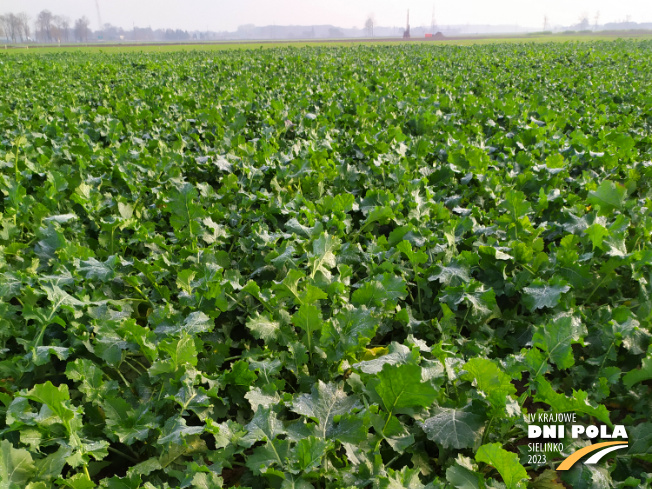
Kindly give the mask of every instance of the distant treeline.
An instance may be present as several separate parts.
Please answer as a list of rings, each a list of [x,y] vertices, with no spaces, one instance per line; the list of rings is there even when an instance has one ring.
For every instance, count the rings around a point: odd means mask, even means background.
[[[204,33],[194,32],[178,29],[158,29],[134,27],[128,30],[106,23],[99,30],[91,30],[90,21],[85,15],[72,22],[70,18],[54,14],[48,10],[42,10],[34,20],[25,12],[17,13],[7,13],[0,16],[0,39],[7,43],[62,43],[130,40],[135,41],[175,41],[202,40],[210,38]]]
[[[256,26],[252,24],[239,26],[236,31],[190,31],[178,29],[157,29],[137,27],[128,30],[106,23],[99,30],[91,30],[89,18],[83,16],[73,21],[67,17],[54,14],[48,10],[43,10],[34,19],[26,13],[6,13],[0,16],[0,41],[7,43],[48,43],[144,41],[148,42],[171,41],[244,40],[320,39],[372,37],[402,37],[405,27],[393,27],[373,26],[344,28],[331,25],[312,25],[308,26],[280,25]],[[420,26],[411,27],[411,37],[416,38],[441,32],[447,36],[478,34],[523,33],[533,30],[515,25],[437,25],[428,27]],[[580,24],[569,26],[556,26],[548,32],[564,32],[573,31],[577,33],[652,29],[652,23],[621,22],[590,26],[586,18]]]

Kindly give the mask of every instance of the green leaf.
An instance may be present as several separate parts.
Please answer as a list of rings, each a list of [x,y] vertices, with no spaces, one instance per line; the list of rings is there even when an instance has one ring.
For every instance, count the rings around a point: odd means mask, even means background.
[[[26,487],[26,489],[49,489],[49,486],[44,482],[30,482]]]
[[[526,487],[525,481],[529,479],[525,468],[520,464],[518,456],[514,453],[504,450],[499,443],[483,444],[478,450],[475,456],[476,461],[486,463],[494,467],[500,474],[504,482],[508,489],[517,489]]]
[[[638,425],[627,431],[630,438],[629,443],[629,447],[627,453],[633,455],[652,455],[652,422],[646,422]]]
[[[573,412],[586,414],[592,416],[612,427],[609,417],[609,413],[605,406],[601,405],[594,405],[589,403],[588,394],[583,391],[573,389],[573,393],[570,398],[554,391],[550,383],[542,377],[535,378],[536,393],[534,397],[535,401],[543,402],[551,406],[557,412]]]
[[[587,198],[587,201],[592,204],[596,204],[600,206],[600,214],[603,215],[608,214],[617,209],[622,210],[625,202],[627,191],[625,187],[617,183],[608,180],[604,180],[595,191],[590,191]]]
[[[254,387],[247,392],[244,396],[249,402],[254,413],[258,408],[258,406],[269,407],[275,405],[279,403],[281,399],[279,393],[275,391],[269,394],[264,392],[258,387]]]
[[[607,469],[596,465],[576,464],[569,470],[561,472],[561,478],[566,484],[574,489],[609,489],[613,487],[611,478]]]
[[[222,423],[215,423],[211,418],[207,418],[207,426],[205,431],[214,435],[216,448],[225,448],[231,444],[235,445],[246,432],[240,424],[232,420],[228,420]]]
[[[199,310],[188,315],[181,327],[181,330],[191,335],[208,332],[214,328],[214,321],[204,313]]]
[[[263,474],[274,465],[281,467],[285,465],[290,458],[290,443],[286,440],[274,440],[263,446],[258,447],[254,449],[252,454],[246,457],[246,466],[256,475]]]
[[[304,291],[300,295],[301,302],[304,304],[311,304],[319,300],[326,299],[328,298],[328,294],[316,287],[310,284],[307,284]]]
[[[566,162],[561,154],[551,154],[546,158],[545,162],[548,169],[561,169],[566,166]]]
[[[368,214],[360,230],[367,230],[368,226],[376,222],[384,223],[395,217],[394,216],[394,213],[390,207],[386,206],[381,207],[377,206],[372,209]]]
[[[560,369],[565,369],[569,368],[575,364],[572,347],[572,344],[581,343],[586,334],[580,320],[570,315],[560,315],[544,326],[538,326],[535,331],[532,341],[533,346],[537,347],[547,354],[549,359]]]
[[[144,461],[134,465],[128,469],[128,474],[140,475],[144,475],[146,476],[153,472],[157,470],[162,470],[163,466],[158,458],[151,458]]]
[[[652,379],[652,357],[648,356],[642,360],[641,368],[631,370],[623,376],[623,382],[627,387],[631,389],[637,383]]]
[[[335,315],[333,319],[323,324],[321,338],[321,347],[325,349],[329,356],[337,360],[341,359],[348,354],[353,354],[363,349],[371,340],[375,334],[378,327],[378,322],[365,307],[355,308],[351,305],[347,305]]]
[[[516,190],[507,190],[504,195],[505,197],[499,206],[506,211],[511,217],[514,222],[518,221],[519,218],[526,215],[531,212],[531,204],[528,202],[524,193]]]
[[[109,379],[99,367],[90,360],[83,358],[79,358],[72,362],[68,362],[66,369],[66,376],[71,380],[77,382],[77,389],[86,396],[87,401],[97,404],[101,400],[110,394],[112,394],[119,389],[117,382]]]
[[[411,243],[408,241],[402,240],[404,241],[400,241],[396,247],[400,251],[401,251],[405,254],[412,265],[419,265],[427,262],[428,258],[427,254],[419,250],[413,251]]]
[[[170,222],[174,229],[181,230],[187,227],[191,237],[197,236],[201,230],[201,226],[198,221],[203,215],[203,209],[195,203],[199,198],[197,191],[193,185],[189,183],[184,183],[179,190],[173,192],[169,201],[168,207],[171,213]]]
[[[280,326],[279,322],[271,319],[267,314],[261,314],[256,311],[255,315],[248,318],[246,324],[247,328],[251,331],[254,337],[268,341],[276,339],[278,335]]]
[[[381,307],[387,309],[391,309],[395,307],[399,299],[404,299],[407,295],[407,291],[405,281],[401,278],[392,274],[386,273],[376,279],[366,282],[357,290],[352,294],[352,303],[355,305],[363,305]]]
[[[66,292],[58,286],[53,284],[45,284],[40,287],[46,292],[49,301],[52,303],[53,310],[55,310],[62,305],[71,306],[76,307],[85,305],[84,302],[77,299]]]
[[[528,309],[532,312],[546,307],[555,307],[560,301],[561,295],[569,291],[570,287],[562,279],[554,279],[549,283],[544,282],[536,278],[532,283],[530,287],[523,288],[524,293],[523,302]]]
[[[150,372],[154,375],[159,375],[165,373],[173,372],[185,366],[195,366],[198,361],[194,338],[184,332],[179,339],[171,338],[164,340],[160,345],[160,350],[167,353],[170,358],[166,360],[160,360],[153,363]]]
[[[294,304],[302,304],[299,289],[299,282],[306,277],[304,273],[292,268],[281,282],[275,282],[273,289],[278,299],[281,299],[285,297],[291,297]]]
[[[466,157],[468,161],[470,169],[475,173],[481,175],[485,174],[491,161],[489,157],[483,148],[473,146],[466,148]]]
[[[339,418],[339,421],[329,430],[327,430],[327,436],[334,440],[344,443],[352,443],[356,444],[365,441],[367,437],[368,427],[369,422],[367,418],[364,414],[357,414],[353,415],[345,414]]]
[[[471,278],[469,267],[453,259],[448,265],[436,264],[433,269],[433,273],[428,278],[429,281],[438,281],[442,284],[448,286],[458,286],[469,282]]]
[[[171,443],[176,444],[180,444],[184,443],[184,438],[188,436],[200,434],[204,431],[204,426],[187,426],[186,420],[179,416],[167,420],[164,425],[160,435],[156,443],[161,445]]]
[[[75,417],[76,411],[69,407],[69,400],[70,398],[67,384],[62,384],[57,388],[49,381],[43,384],[39,384],[25,394],[25,397],[31,400],[45,404],[65,423]]]
[[[117,324],[113,321],[100,321],[95,328],[95,336],[93,345],[94,353],[102,359],[107,364],[111,367],[117,367],[123,360],[125,351],[130,345],[123,339],[118,332]]]
[[[272,410],[272,408],[259,407],[250,423],[245,426],[247,433],[242,440],[245,446],[250,446],[257,441],[265,440],[270,441],[274,440],[279,435],[285,433],[285,429]]]
[[[480,254],[485,255],[496,260],[512,260],[514,257],[492,246],[479,246],[478,251]]]
[[[62,214],[50,216],[44,219],[43,221],[46,222],[56,222],[60,224],[62,224],[78,219],[77,215],[75,214],[70,213],[66,214]]]
[[[335,426],[334,417],[343,415],[348,413],[355,409],[359,409],[361,405],[355,397],[349,396],[337,385],[333,383],[327,384],[319,380],[312,390],[310,395],[306,394],[302,394],[296,397],[292,403],[291,410],[296,413],[303,415],[316,420],[318,424],[319,434],[322,439],[326,439],[333,436]]]
[[[285,476],[286,477],[283,481],[281,485],[281,489],[314,489],[314,487],[311,483],[306,480],[301,476],[297,476],[290,474]]]
[[[399,419],[393,415],[388,416],[376,414],[371,414],[371,423],[376,433],[390,445],[392,449],[398,453],[403,453],[415,443],[415,437]]]
[[[55,356],[60,360],[66,360],[69,356],[71,352],[69,348],[53,346],[40,346],[33,349],[32,362],[33,360],[34,365],[39,366],[45,365],[45,364],[50,362],[51,355]]]
[[[191,466],[188,470],[190,472],[189,476],[192,476],[192,489],[220,489],[224,487],[224,482],[221,477],[210,469],[204,466],[201,466],[202,472],[195,471]],[[140,487],[140,483],[134,488],[137,489]]]
[[[591,241],[593,249],[600,248],[600,250],[603,246],[603,242],[604,238],[609,236],[609,231],[603,226],[599,223],[594,223],[585,230],[585,232]]]
[[[552,469],[548,469],[541,473],[536,479],[535,478],[529,486],[533,489],[565,489],[565,486],[559,481],[558,476],[558,472]]]
[[[379,381],[375,388],[375,390],[382,400],[385,411],[392,414],[405,408],[430,407],[437,396],[437,392],[430,384],[422,382],[422,371],[421,367],[411,364],[407,364],[395,366],[385,364],[382,369],[378,374]]]
[[[64,480],[59,481],[59,484],[63,485],[72,489],[95,489],[96,485],[93,481],[89,479],[87,475],[83,473],[78,473]]]
[[[456,287],[446,287],[440,298],[441,301],[447,304],[454,310],[458,309],[459,304],[465,304],[469,309],[471,319],[476,320],[486,320],[491,317],[494,313],[499,313],[494,290],[485,288],[484,285],[474,280],[470,282]]]
[[[21,489],[25,487],[30,479],[35,475],[36,471],[31,455],[27,450],[14,448],[12,444],[7,440],[1,440],[0,445],[0,488],[5,489]]]
[[[369,374],[375,374],[381,371],[385,365],[398,365],[405,364],[418,359],[418,353],[415,355],[407,346],[392,342],[389,347],[389,353],[373,359],[371,360],[367,360],[354,364],[353,367],[359,369],[363,372]]]
[[[467,373],[461,375],[464,380],[475,381],[478,390],[483,392],[486,397],[491,404],[496,407],[505,407],[508,399],[516,393],[516,388],[511,382],[511,378],[507,375],[492,361],[488,359],[476,358],[470,360],[463,366]]]
[[[86,279],[97,279],[103,282],[111,281],[115,276],[115,269],[119,260],[117,256],[111,255],[105,262],[101,262],[92,257],[87,260],[81,260],[78,269]]]
[[[225,374],[224,378],[226,383],[229,385],[242,386],[250,386],[256,381],[257,375],[251,370],[248,361],[240,360],[233,363],[231,370]]]
[[[321,272],[327,280],[330,280],[331,276],[330,270],[336,265],[336,258],[335,253],[340,247],[341,242],[339,238],[329,235],[327,232],[320,235],[313,243],[313,250],[310,257],[312,269],[311,277],[314,277],[317,272]]]
[[[455,489],[481,489],[481,482],[483,479],[482,475],[458,464],[456,464],[446,469],[446,479]]]
[[[306,334],[308,349],[310,355],[312,355],[313,347],[313,337],[315,332],[321,332],[322,321],[320,309],[313,305],[303,304],[292,317],[292,323],[297,327],[303,330]]]
[[[415,469],[411,469],[404,466],[401,470],[394,470],[390,468],[386,477],[380,477],[378,488],[382,489],[424,489],[426,486],[419,480],[419,471]]]
[[[473,447],[481,434],[484,423],[481,417],[471,412],[466,408],[462,409],[452,408],[440,408],[435,409],[434,415],[423,422],[418,423],[424,431],[429,439],[441,445],[446,448],[453,448],[457,449]]]
[[[63,469],[66,463],[66,459],[70,456],[72,452],[70,448],[66,447],[60,447],[56,452],[52,453],[41,459],[37,459],[35,462],[36,474],[36,478],[50,480],[60,477]]]
[[[300,439],[294,450],[294,457],[300,471],[311,471],[319,466],[329,447],[329,442],[325,440],[310,436],[311,437]]]
[[[349,193],[345,193],[332,196],[327,194],[320,199],[319,203],[324,206],[324,210],[338,212],[349,212],[352,208],[355,201],[355,196]]]
[[[148,437],[150,430],[158,428],[154,415],[149,412],[150,408],[147,404],[142,404],[134,409],[130,406],[128,402],[121,398],[107,398],[102,404],[106,417],[106,426],[112,431],[112,435],[117,436],[121,443],[130,445],[139,440],[144,440]]]

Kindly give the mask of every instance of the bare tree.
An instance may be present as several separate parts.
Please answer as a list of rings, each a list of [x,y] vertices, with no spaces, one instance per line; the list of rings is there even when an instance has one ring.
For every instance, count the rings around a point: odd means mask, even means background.
[[[367,19],[365,23],[365,28],[366,32],[369,37],[373,37],[374,35],[374,22],[375,24],[374,15],[370,14]]]
[[[22,21],[19,15],[17,15],[13,14],[9,14],[12,24],[12,30],[14,37],[14,41],[18,41],[22,43],[25,41],[25,38],[22,26]]]
[[[83,42],[88,40],[90,20],[85,16],[83,16],[75,21],[74,29],[75,37],[79,42]]]
[[[6,39],[10,42],[15,42],[15,34],[13,31],[13,20],[12,18],[14,14],[7,14],[3,15],[0,15],[0,24],[4,33]]]
[[[62,33],[59,24],[60,17],[56,15],[52,17],[50,33],[51,31],[52,40],[55,42],[60,42],[61,41]]]
[[[70,21],[68,18],[60,16],[54,16],[52,20],[52,33],[55,40],[67,42],[69,38]]]
[[[14,13],[11,13],[0,16],[0,22],[2,25],[2,29],[7,40],[13,43],[17,42],[17,38],[20,37],[19,26],[19,19]]]
[[[7,41],[10,41],[10,35],[8,31],[7,20],[6,15],[0,15],[0,36],[4,37]]]
[[[7,30],[11,39],[13,43],[17,42],[18,38],[18,29],[17,18],[14,13],[10,13],[6,15],[7,21]]]
[[[6,40],[13,43],[20,42],[25,42],[30,40],[30,34],[29,17],[25,12],[17,14],[11,13],[0,15],[0,36],[4,36]]]
[[[48,10],[43,10],[38,14],[36,22],[36,31],[38,36],[41,41],[46,42],[51,42],[53,39],[52,32],[53,14]]]
[[[19,23],[19,27],[21,34],[21,38],[26,42],[30,41],[31,30],[30,29],[30,16],[24,12],[20,12],[17,16]]]
[[[0,15],[0,33],[4,36],[6,40],[11,42],[10,28],[9,23],[8,14],[6,15]]]

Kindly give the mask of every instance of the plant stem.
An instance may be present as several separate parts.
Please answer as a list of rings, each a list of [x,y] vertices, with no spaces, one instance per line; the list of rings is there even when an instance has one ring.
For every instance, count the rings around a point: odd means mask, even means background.
[[[486,428],[482,438],[481,445],[484,445],[489,432],[489,428],[490,428],[494,419],[494,416],[492,416],[489,421]]]
[[[589,300],[596,291],[600,288],[607,278],[608,277],[608,273],[596,286],[585,300],[585,303],[588,303]]]
[[[422,302],[421,295],[421,291],[419,283],[416,276],[416,269],[414,269],[415,281],[415,282],[417,286],[418,298],[419,312],[421,316],[422,320],[423,318]]]
[[[125,359],[125,364],[127,364],[134,372],[140,376],[143,375],[143,372],[142,372],[135,367],[131,362]]]
[[[129,381],[127,380],[119,369],[120,368],[115,368],[114,370],[116,371],[124,383],[127,385],[130,390],[133,390],[131,385]]]
[[[17,139],[17,140],[15,152],[14,157],[15,175],[16,183],[17,185],[19,180],[18,159],[18,155],[20,147],[20,138]]]
[[[109,445],[108,450],[108,451],[112,452],[134,463],[138,463],[140,461],[139,460],[125,453],[110,446]]]

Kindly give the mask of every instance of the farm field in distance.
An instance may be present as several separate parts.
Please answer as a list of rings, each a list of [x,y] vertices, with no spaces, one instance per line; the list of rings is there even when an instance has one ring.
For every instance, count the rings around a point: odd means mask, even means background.
[[[339,488],[574,488],[649,487],[652,482],[652,187],[652,40],[640,40],[459,45],[428,43],[192,50],[169,52],[7,50],[0,52],[0,483],[3,488]],[[575,415],[575,424],[602,426],[602,434],[624,426],[628,446],[593,464],[576,463],[569,471],[556,470],[562,460],[583,447],[609,438],[572,437],[569,428],[558,440],[527,439],[532,415]],[[555,442],[533,452],[531,442]]]
[[[392,46],[418,44],[444,46],[465,46],[504,43],[556,43],[610,41],[619,40],[652,40],[652,31],[625,30],[621,31],[548,33],[533,33],[521,34],[452,36],[439,40],[429,40],[421,38],[414,38],[408,41],[398,38],[372,38],[277,40],[225,40],[221,41],[173,42],[122,41],[117,43],[64,44],[57,46],[50,44],[13,44],[4,45],[4,53],[11,54],[28,52],[37,54],[68,52],[113,53],[164,52],[246,49],[264,49],[284,47],[313,47]]]

